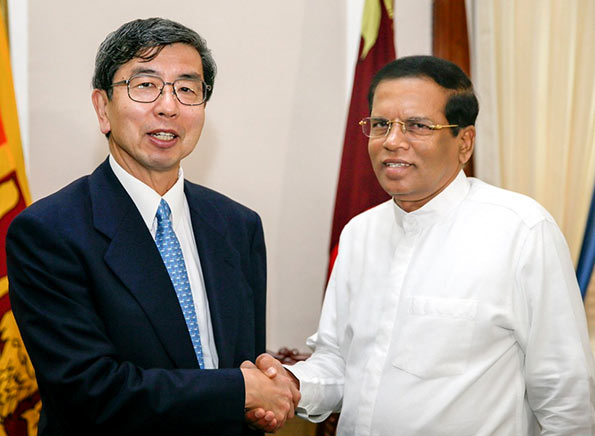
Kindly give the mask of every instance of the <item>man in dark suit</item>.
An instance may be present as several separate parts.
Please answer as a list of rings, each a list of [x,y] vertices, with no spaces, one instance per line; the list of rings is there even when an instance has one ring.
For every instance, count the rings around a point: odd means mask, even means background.
[[[248,361],[265,351],[265,326],[266,274],[264,236],[259,216],[254,212],[220,194],[184,180],[180,162],[194,149],[203,127],[206,102],[212,94],[216,66],[202,37],[178,23],[162,19],[148,19],[129,22],[108,36],[97,53],[92,98],[101,130],[108,138],[110,157],[93,172],[30,207],[14,219],[7,236],[8,272],[12,307],[36,373],[43,403],[38,435],[244,435],[256,433],[244,422],[244,411],[254,409],[278,426],[291,416],[299,395],[283,378],[268,379]]]

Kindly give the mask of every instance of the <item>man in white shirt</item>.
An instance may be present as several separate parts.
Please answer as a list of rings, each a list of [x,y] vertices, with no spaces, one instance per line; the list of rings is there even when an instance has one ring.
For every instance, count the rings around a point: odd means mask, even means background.
[[[355,217],[342,231],[337,259],[330,277],[317,333],[307,340],[314,352],[309,359],[285,370],[267,354],[259,357],[257,365],[274,377],[288,377],[300,388],[302,398],[297,409],[300,415],[319,422],[333,412],[341,412],[337,435],[411,436],[548,435],[595,435],[595,369],[587,333],[585,315],[567,245],[553,218],[534,200],[466,177],[462,169],[473,153],[478,105],[469,79],[455,64],[429,56],[412,56],[389,63],[374,77],[369,94],[371,116],[359,122],[369,139],[369,153],[376,177],[393,199]]]
[[[245,423],[244,410],[258,408],[278,425],[293,415],[294,403],[300,395],[286,379],[271,380],[246,361],[265,351],[266,260],[262,224],[257,214],[223,195],[185,180],[180,163],[195,148],[204,124],[206,102],[212,94],[216,65],[205,42],[196,32],[170,20],[154,18],[128,22],[107,37],[97,52],[92,98],[102,132],[107,136],[110,155],[95,171],[26,209],[13,221],[6,240],[11,306],[35,370],[42,402],[38,436],[123,435],[210,435],[243,436],[260,434]]]

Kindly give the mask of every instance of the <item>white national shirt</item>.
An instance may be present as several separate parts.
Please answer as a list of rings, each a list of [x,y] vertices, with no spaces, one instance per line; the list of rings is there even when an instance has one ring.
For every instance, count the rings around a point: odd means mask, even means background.
[[[406,213],[390,200],[354,218],[342,232],[337,259],[327,289],[318,332],[307,340],[315,351],[309,360],[288,368],[300,379],[302,397],[298,410],[314,421],[324,419],[331,410],[341,411],[337,435],[413,436],[497,436],[554,435],[589,436],[595,434],[595,366],[588,338],[584,309],[566,242],[552,217],[539,204],[527,197],[491,186],[461,173],[445,190],[417,211]]]
[[[109,161],[112,170],[136,206],[153,238],[155,239],[157,227],[156,213],[162,198],[168,203],[171,211],[171,218],[174,231],[179,241],[185,263],[198,322],[205,369],[214,369],[218,367],[218,357],[215,344],[206,291],[200,261],[193,231],[189,207],[184,191],[184,181],[183,172],[180,167],[177,181],[162,197],[154,190],[124,170],[110,154]]]

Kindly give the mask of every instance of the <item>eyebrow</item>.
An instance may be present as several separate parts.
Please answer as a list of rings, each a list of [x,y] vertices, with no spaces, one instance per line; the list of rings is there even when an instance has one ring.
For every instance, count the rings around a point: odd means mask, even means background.
[[[414,117],[409,117],[402,121],[415,122],[422,121],[431,123],[432,124],[434,123],[430,118],[422,116],[412,116]]]
[[[412,116],[401,120],[399,121],[408,122],[424,121],[432,123],[434,122],[429,118],[424,116]],[[378,119],[389,120],[389,119],[383,116],[372,116],[371,114],[370,118],[374,118]]]
[[[146,74],[161,77],[156,70],[149,68],[144,68],[139,66],[134,68],[131,73],[131,76],[142,74]],[[175,80],[184,79],[189,79],[202,80],[202,76],[197,73],[185,73],[187,74],[182,74],[178,76]]]

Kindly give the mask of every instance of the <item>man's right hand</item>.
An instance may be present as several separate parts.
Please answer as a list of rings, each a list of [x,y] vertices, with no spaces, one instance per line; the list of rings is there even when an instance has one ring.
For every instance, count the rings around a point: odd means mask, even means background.
[[[289,378],[285,376],[276,376],[280,370],[286,371],[280,364],[274,366],[274,362],[265,358],[263,365],[267,366],[262,370],[249,361],[243,362],[240,368],[244,377],[246,397],[245,404],[247,421],[252,425],[268,432],[274,432],[283,426],[286,420],[294,416],[294,410],[299,400],[299,391]],[[267,356],[276,361],[272,356],[261,355],[259,359],[263,356]]]

